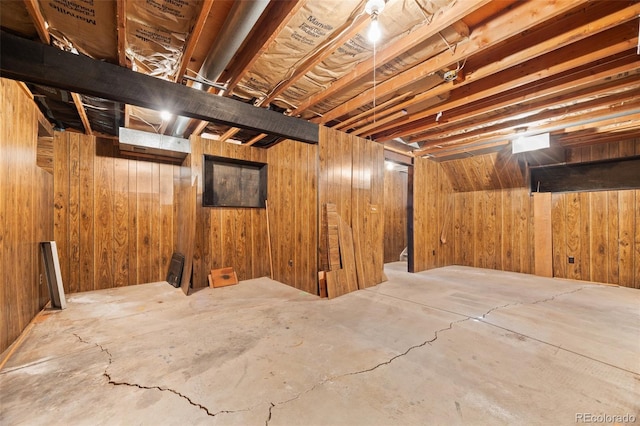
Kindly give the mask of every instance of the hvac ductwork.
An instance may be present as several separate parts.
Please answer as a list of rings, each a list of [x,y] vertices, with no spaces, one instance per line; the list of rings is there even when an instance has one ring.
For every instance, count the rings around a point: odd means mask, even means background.
[[[264,11],[268,5],[270,0],[256,0],[254,1],[236,1],[221,31],[221,34],[206,58],[199,72],[198,78],[213,82],[217,80],[238,50]],[[180,116],[176,119],[173,131],[174,136],[183,137],[190,119],[190,118]],[[206,90],[207,86],[196,81],[191,87],[200,90]]]

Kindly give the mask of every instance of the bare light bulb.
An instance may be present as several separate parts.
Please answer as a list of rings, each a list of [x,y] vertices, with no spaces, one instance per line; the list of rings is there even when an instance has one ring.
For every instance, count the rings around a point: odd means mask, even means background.
[[[173,115],[169,112],[165,110],[164,110],[160,112],[161,119],[165,121],[170,119],[172,116]]]
[[[368,31],[368,38],[372,43],[376,43],[380,40],[381,36],[381,31],[379,23],[376,15],[372,16],[372,21]]]

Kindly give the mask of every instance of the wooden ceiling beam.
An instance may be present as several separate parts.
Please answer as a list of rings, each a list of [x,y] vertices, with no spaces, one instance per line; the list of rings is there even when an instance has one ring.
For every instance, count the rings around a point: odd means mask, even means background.
[[[479,132],[470,132],[474,134],[461,137],[428,142],[422,147],[414,151],[415,155],[422,156],[444,148],[451,147],[455,148],[484,143],[488,143],[520,136],[525,136],[553,131],[594,121],[606,120],[625,115],[637,114],[640,110],[640,92],[635,91],[617,99],[617,105],[611,105],[611,101],[599,99],[563,109],[561,113],[557,111],[546,112],[519,120],[515,120],[497,125]],[[522,132],[523,127],[526,131]]]
[[[424,97],[431,92],[435,96],[453,88],[459,88],[504,70],[526,62],[598,34],[617,26],[624,22],[634,19],[640,14],[640,2],[620,11],[561,34],[550,38],[544,42],[523,49],[471,72],[467,68],[467,73],[464,81],[459,83],[451,82],[445,83],[425,93]],[[441,68],[434,68],[429,61],[425,62],[378,85],[375,92],[376,96],[383,96],[393,92],[408,84],[435,72]],[[324,115],[319,122],[323,123],[330,119],[342,116],[372,101],[374,94],[374,90],[370,89]],[[536,17],[536,23],[542,22],[560,14],[555,7],[548,11],[548,15],[543,16],[540,12],[538,2],[529,2],[524,5],[535,5],[535,13],[529,10],[529,14]],[[509,26],[505,24],[496,28],[500,35],[497,40],[502,41],[522,31],[515,28],[513,24]],[[421,112],[409,120],[422,118],[426,115]],[[492,40],[496,37],[487,32],[485,36]],[[576,6],[574,2],[571,7],[567,7],[563,12]],[[529,17],[524,22],[535,21]],[[493,20],[493,25],[499,20]]]
[[[262,25],[257,25],[256,28],[260,28],[260,33],[254,37],[250,35],[251,42],[245,43],[241,54],[237,55],[237,59],[229,66],[229,70],[222,75],[222,81],[228,80],[227,89],[226,93],[232,93],[235,87],[248,71],[269,47],[278,35],[289,23],[289,22],[304,5],[306,1],[298,0],[283,0],[276,3],[266,18]]]
[[[263,139],[268,135],[264,133],[260,133],[262,134],[257,135],[244,144],[246,146],[251,146]]]
[[[224,142],[236,135],[240,130],[241,129],[233,127],[229,129],[220,137],[219,141]]]
[[[178,71],[175,76],[174,81],[181,83],[182,78],[184,75],[205,27],[209,14],[214,3],[214,0],[203,0],[201,9],[194,27],[189,36],[185,49],[183,53]]]
[[[117,0],[116,5],[116,23],[117,27],[116,31],[117,43],[117,49],[118,65],[129,68],[126,57],[126,16],[125,18],[126,10],[126,0]]]
[[[625,58],[590,67],[578,72],[574,72],[549,81],[537,82],[505,92],[497,96],[462,105],[456,108],[451,108],[447,102],[440,105],[446,112],[439,121],[425,119],[415,122],[412,126],[401,129],[413,135],[417,135],[435,128],[471,119],[506,108],[514,107],[525,102],[531,102],[541,99],[556,96],[575,90],[581,91],[589,87],[609,81],[617,80],[619,76],[627,74],[640,75],[640,67],[632,57]],[[389,126],[381,131],[391,131],[398,128]],[[456,102],[455,96],[449,101]],[[618,87],[615,82],[612,87]]]
[[[44,43],[48,45],[51,43],[51,37],[48,28],[47,24],[42,14],[37,0],[24,0],[25,5],[28,13],[30,17],[33,22],[40,39]]]
[[[583,102],[595,97],[601,97],[609,95],[613,93],[634,90],[640,88],[640,73],[634,75],[596,86],[589,86],[582,89],[568,93],[561,93],[552,98],[545,98],[537,102],[533,102],[521,108],[515,108],[511,111],[506,111],[501,113],[497,116],[494,114],[488,114],[479,120],[469,121],[456,121],[452,123],[443,123],[432,132],[420,134],[411,139],[412,142],[419,142],[425,140],[434,140],[440,138],[467,133],[472,129],[476,129],[498,121],[506,121],[525,114],[532,114],[552,108],[559,108],[572,103]],[[616,99],[609,96],[607,99]]]
[[[630,49],[634,46],[636,40],[627,38],[612,45],[606,44],[618,40],[605,37],[600,40],[600,45],[594,41],[588,40],[574,47],[575,51],[585,53],[562,62],[567,56],[563,50],[555,51],[548,55],[542,60],[533,61],[530,67],[521,66],[510,67],[503,71],[498,73],[494,64],[490,64],[477,70],[474,74],[479,74],[485,77],[495,74],[494,78],[479,81],[473,86],[467,86],[456,90],[467,89],[459,92],[457,96],[453,96],[445,103],[439,104],[415,114],[411,114],[402,123],[395,123],[399,126],[422,120],[435,115],[440,112],[444,113],[448,110],[474,102],[492,97],[496,94],[527,85],[533,81],[537,81],[564,73],[586,64],[594,63],[597,67],[597,61],[603,61],[607,58],[625,52],[631,55]],[[389,137],[404,137],[414,134],[414,130],[402,130],[394,133]],[[435,95],[445,91],[438,86],[433,94]]]
[[[258,108],[236,100],[214,95],[150,76],[135,72],[122,67],[64,51],[12,35],[1,31],[0,74],[6,78],[50,86],[156,110],[167,110],[179,115],[243,128],[308,143],[317,143],[319,136],[318,125],[262,108]]]
[[[408,99],[412,99],[414,97],[414,93],[410,91],[397,96],[392,98],[387,101],[378,104],[373,108],[350,118],[341,122],[333,127],[335,129],[341,130],[350,128],[352,124],[363,119],[363,117],[371,114],[372,115],[382,110],[382,114],[386,114],[390,111],[387,110],[389,106]],[[369,119],[363,124],[369,124],[373,122],[373,119]]]
[[[81,98],[81,96],[77,93],[72,92],[71,95],[76,108],[81,119],[83,125],[85,129],[85,133],[88,135],[93,135],[92,129],[83,104]]]
[[[380,67],[407,51],[417,46],[421,43],[439,32],[463,19],[467,15],[487,4],[490,0],[470,0],[466,1],[454,2],[450,6],[443,8],[436,13],[431,22],[420,27],[399,40],[385,47],[376,54],[375,65],[373,57],[358,64],[351,71],[332,83],[327,89],[311,97],[294,109],[291,114],[295,116],[328,98],[340,92],[362,76],[372,73],[375,67]],[[319,122],[325,123],[330,120],[319,119]]]
[[[354,107],[359,103],[366,104],[372,101],[374,96],[378,97],[398,90],[402,87],[424,78],[461,61],[473,55],[477,55],[514,36],[547,20],[555,18],[577,7],[580,3],[562,2],[558,4],[546,3],[542,5],[536,2],[520,2],[516,8],[486,23],[472,32],[469,41],[458,46],[453,54],[448,50],[431,58],[412,68],[389,79],[377,86],[375,92],[371,89],[349,101],[349,108]],[[345,106],[341,106],[324,114],[322,122],[341,116],[349,109]],[[413,100],[413,105],[430,98],[430,91],[425,91]],[[412,102],[407,101],[401,105],[393,106],[394,111],[410,107]],[[448,85],[453,88],[455,83]],[[359,108],[363,105],[359,105],[355,109]],[[579,0],[583,2],[587,0]]]

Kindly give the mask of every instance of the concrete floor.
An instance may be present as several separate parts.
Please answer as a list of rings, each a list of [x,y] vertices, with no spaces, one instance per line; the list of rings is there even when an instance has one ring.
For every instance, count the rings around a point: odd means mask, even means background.
[[[47,311],[0,373],[0,424],[174,425],[196,424],[265,425],[576,424],[577,414],[634,416],[640,424],[640,290],[455,266],[414,274],[405,273],[406,264],[396,262],[385,267],[389,282],[329,301],[322,300],[266,278],[245,281],[234,287],[203,289],[188,297],[165,282],[70,295],[66,311]]]

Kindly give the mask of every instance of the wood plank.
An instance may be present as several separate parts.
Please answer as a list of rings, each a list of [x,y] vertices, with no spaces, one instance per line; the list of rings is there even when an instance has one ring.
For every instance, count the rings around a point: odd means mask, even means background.
[[[77,291],[82,288],[82,284],[80,280],[80,188],[81,184],[80,179],[80,165],[79,167],[80,146],[81,142],[78,134],[74,134],[70,133],[67,138],[69,146],[69,182],[68,215],[68,242],[69,280],[68,287]]]
[[[340,218],[339,228],[339,237],[341,258],[343,269],[345,272],[344,291],[347,293],[358,290],[358,280],[356,270],[355,251],[354,253],[353,236],[352,229],[343,218]]]
[[[509,271],[515,271],[516,268],[514,264],[515,240],[516,236],[514,230],[514,217],[517,213],[514,208],[513,201],[514,195],[512,190],[509,189],[501,191],[502,214],[501,219],[502,244],[500,249],[501,257],[502,270]]]
[[[257,107],[232,99],[193,89],[101,61],[92,59],[87,56],[64,52],[59,49],[2,32],[1,37],[2,48],[0,61],[3,77],[50,86],[156,110],[168,110],[177,115],[208,121],[274,135],[314,144],[318,142],[318,125],[266,109]]]
[[[553,193],[551,197],[551,216],[552,238],[552,257],[553,277],[567,278],[567,219],[566,214],[567,194],[557,194]],[[536,234],[539,232],[536,227]]]
[[[173,239],[174,231],[173,227],[174,221],[173,212],[173,208],[175,197],[173,183],[174,170],[177,166],[166,164],[160,164],[159,176],[160,228],[160,260],[159,258],[161,276],[158,280],[164,280],[168,272],[173,252]]]
[[[129,285],[133,285],[142,283],[139,276],[139,270],[138,266],[139,262],[138,245],[138,184],[137,161],[129,161],[128,164],[128,220],[127,226],[128,232],[128,280]]]
[[[634,288],[640,288],[640,189],[635,191],[635,233],[634,252],[635,252],[633,261],[634,265],[634,273],[635,279]],[[640,139],[636,144],[636,153],[640,154]]]
[[[580,196],[576,193],[565,194],[566,204],[565,203],[566,211],[566,223],[565,227],[566,237],[566,254],[567,258],[561,259],[566,265],[566,273],[564,277],[579,280],[584,279],[582,276],[583,264],[584,260],[581,256],[581,248],[583,236],[581,232],[581,210],[583,206],[580,203]],[[571,264],[568,259],[569,256],[573,258],[575,263]]]
[[[534,221],[533,225],[534,233],[534,273],[539,276],[552,277],[553,273],[552,228],[551,218],[552,212],[552,198],[550,193],[533,193],[533,213]]]
[[[80,219],[79,230],[80,241],[79,245],[79,281],[77,286],[69,292],[82,291],[94,290],[94,254],[95,250],[94,243],[94,168],[95,146],[95,138],[91,137],[82,137],[79,148],[79,215]]]
[[[160,197],[160,163],[151,163],[151,185],[150,224],[150,239],[151,249],[149,253],[151,266],[150,279],[153,282],[164,280],[166,276],[166,271],[161,270],[161,265],[160,261],[161,253],[161,238]]]
[[[129,285],[129,184],[130,180],[129,175],[129,160],[117,158],[114,161],[113,224],[113,270],[114,278],[113,285],[117,287]]]
[[[608,265],[607,269],[608,271],[606,283],[613,284],[619,284],[619,213],[618,215],[619,199],[618,194],[623,191],[607,191],[606,194],[607,209],[608,215],[605,223],[608,227],[607,232],[608,260],[607,258]],[[618,156],[611,150],[610,150],[610,155]]]
[[[618,282],[621,286],[635,287],[634,266],[634,250],[636,230],[635,225],[635,205],[638,201],[635,198],[635,191],[620,191],[618,194],[617,216],[619,225],[618,252],[619,256],[618,271],[619,269]]]
[[[113,287],[114,280],[113,261],[113,216],[114,194],[114,167],[113,148],[111,141],[96,139],[96,155],[94,161],[95,172],[94,187],[94,206],[95,210],[94,223],[94,254],[95,258],[94,281],[94,289],[104,289]]]
[[[183,239],[180,240],[179,250],[185,254],[185,263],[182,275],[181,287],[184,293],[188,296],[189,292],[190,283],[192,279],[193,257],[195,244],[196,226],[196,212],[197,186],[194,181],[191,187],[184,188],[181,192],[181,215],[182,220],[178,222],[183,224]]]
[[[54,194],[54,239],[57,241],[62,279],[64,284],[65,293],[69,294],[79,289],[69,287],[67,283],[70,283],[70,264],[69,245],[67,241],[69,233],[69,208],[68,204],[69,196],[69,145],[67,141],[66,134],[60,133],[54,134]],[[14,227],[7,227],[7,231],[12,231]],[[12,241],[8,237],[7,241]]]
[[[137,263],[138,279],[139,283],[146,283],[153,282],[152,265],[151,261],[152,251],[151,217],[152,201],[152,165],[147,162],[139,161],[137,164],[137,212],[136,216],[137,220]]]
[[[580,213],[580,234],[581,238],[580,249],[580,265],[581,279],[591,281],[591,246],[590,242],[591,224],[591,212],[590,203],[591,193],[582,192],[584,193],[579,193]]]
[[[591,267],[590,280],[595,282],[606,283],[608,278],[608,228],[607,224],[608,210],[607,196],[606,192],[594,192],[590,194],[590,238],[590,246]]]

